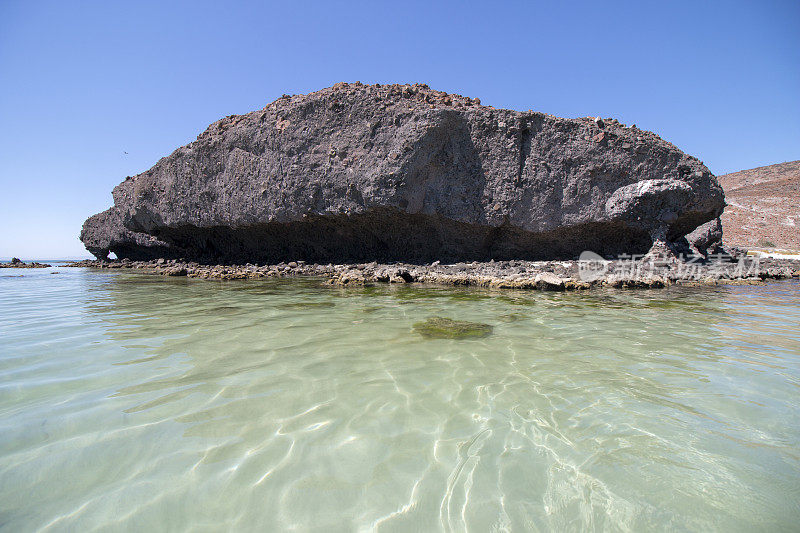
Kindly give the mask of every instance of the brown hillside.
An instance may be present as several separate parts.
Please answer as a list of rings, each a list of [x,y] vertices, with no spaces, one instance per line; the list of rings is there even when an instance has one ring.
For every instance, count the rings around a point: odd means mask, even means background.
[[[728,205],[725,209],[722,219],[724,238],[728,244],[754,248],[781,248],[795,250],[800,249],[800,161],[792,161],[728,174],[717,177],[724,189]]]

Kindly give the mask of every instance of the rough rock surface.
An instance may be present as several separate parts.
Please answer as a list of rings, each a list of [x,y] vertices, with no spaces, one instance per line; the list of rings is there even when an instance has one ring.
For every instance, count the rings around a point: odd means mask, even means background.
[[[0,263],[0,268],[47,268],[52,266],[49,264],[34,262],[25,263],[18,258],[14,256],[9,263]]]
[[[436,262],[426,265],[404,263],[382,264],[377,262],[354,264],[311,264],[300,261],[267,265],[210,265],[175,260],[137,261],[82,261],[64,266],[114,269],[134,269],[166,276],[226,280],[308,277],[321,279],[333,285],[358,286],[384,283],[393,284],[413,283],[515,289],[558,291],[600,288],[661,288],[673,285],[758,283],[764,280],[798,278],[800,274],[800,261],[742,256],[737,259],[725,255],[708,259],[694,258],[689,261],[665,261],[639,256],[611,261],[530,261],[464,262],[446,265]]]
[[[132,231],[124,227],[118,210],[113,207],[86,219],[83,225],[80,238],[89,252],[99,259],[106,259],[111,251],[119,258],[128,258],[134,260],[145,260],[161,258],[174,258],[181,254],[176,248],[148,234]]]
[[[697,255],[707,257],[711,255],[725,252],[722,241],[723,237],[723,230],[720,218],[715,219],[700,226],[690,233],[687,237],[688,242],[693,252]]]
[[[650,132],[626,126],[613,119],[564,119],[536,112],[519,112],[482,106],[478,100],[431,90],[425,85],[368,85],[343,83],[308,95],[284,96],[261,110],[216,121],[193,142],[159,161],[153,168],[118,185],[112,195],[125,229],[151,235],[186,257],[200,262],[263,263],[283,260],[334,261],[402,260],[411,262],[475,260],[576,258],[584,249],[607,255],[646,252],[655,240],[675,241],[721,213],[726,202],[717,180],[701,162]],[[89,221],[80,236],[90,250],[111,250],[111,242],[131,242],[130,235],[115,240],[100,220]],[[117,256],[134,258],[133,247],[118,247]]]
[[[800,161],[793,161],[719,176],[719,183],[723,186],[728,204],[721,218],[724,231],[726,244],[755,248],[766,249],[776,248],[786,250],[800,251]]]

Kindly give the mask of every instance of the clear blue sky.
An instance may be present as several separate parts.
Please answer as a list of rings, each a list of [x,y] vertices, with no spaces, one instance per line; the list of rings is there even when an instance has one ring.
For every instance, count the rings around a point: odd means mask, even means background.
[[[45,258],[88,256],[77,239],[84,218],[111,205],[110,189],[126,177],[145,170],[174,149],[193,140],[212,120],[260,108],[284,93],[307,93],[341,81],[427,83],[433,88],[480,98],[484,104],[521,110],[532,109],[562,116],[611,116],[653,131],[704,161],[717,174],[800,158],[800,2],[795,0],[628,2],[414,2],[210,2],[0,1],[0,257]]]

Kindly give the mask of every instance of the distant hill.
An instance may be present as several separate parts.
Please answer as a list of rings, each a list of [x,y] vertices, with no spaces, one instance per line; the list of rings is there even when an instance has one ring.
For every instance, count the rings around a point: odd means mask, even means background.
[[[722,217],[724,239],[728,244],[754,248],[782,248],[796,250],[800,250],[800,160],[797,160],[718,176],[719,181],[725,191],[727,205]]]

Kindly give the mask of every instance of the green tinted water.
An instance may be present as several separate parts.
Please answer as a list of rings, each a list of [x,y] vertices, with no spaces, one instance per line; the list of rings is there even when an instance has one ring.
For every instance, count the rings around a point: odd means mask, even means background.
[[[560,294],[409,287],[334,289],[310,281],[210,282],[127,273],[62,269],[0,271],[0,527],[3,531],[66,530],[276,531],[289,529],[330,531],[653,530],[739,531],[796,529],[800,518],[800,285],[796,282],[710,289]],[[489,335],[460,339],[426,338],[412,327],[432,316],[492,325]]]

